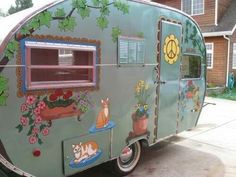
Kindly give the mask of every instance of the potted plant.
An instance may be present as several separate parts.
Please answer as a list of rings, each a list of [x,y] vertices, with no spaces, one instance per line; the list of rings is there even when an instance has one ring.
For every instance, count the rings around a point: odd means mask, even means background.
[[[147,132],[148,121],[149,113],[149,106],[147,103],[147,101],[150,96],[148,92],[149,92],[149,88],[148,84],[145,83],[145,81],[141,80],[136,84],[135,91],[135,98],[137,99],[137,103],[135,106],[135,110],[133,114],[132,113],[133,127],[133,132],[136,136],[144,134]]]

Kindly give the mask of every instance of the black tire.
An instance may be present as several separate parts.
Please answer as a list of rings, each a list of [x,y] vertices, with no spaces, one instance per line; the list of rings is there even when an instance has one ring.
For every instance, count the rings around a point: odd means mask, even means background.
[[[138,163],[140,159],[141,153],[141,145],[139,141],[136,142],[132,144],[128,147],[124,148],[123,152],[126,148],[130,148],[128,149],[132,151],[128,154],[130,155],[121,154],[121,156],[111,162],[112,164],[112,169],[111,169],[114,174],[115,175],[119,177],[128,175],[129,174],[134,170]]]

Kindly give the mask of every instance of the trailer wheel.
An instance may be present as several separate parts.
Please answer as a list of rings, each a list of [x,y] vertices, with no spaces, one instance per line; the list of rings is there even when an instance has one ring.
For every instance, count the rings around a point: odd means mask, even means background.
[[[115,175],[121,176],[125,176],[132,172],[134,170],[138,163],[140,158],[141,152],[141,146],[139,141],[136,142],[129,146],[125,147],[122,151],[121,155],[117,159],[112,162],[113,166],[113,169],[115,173]]]

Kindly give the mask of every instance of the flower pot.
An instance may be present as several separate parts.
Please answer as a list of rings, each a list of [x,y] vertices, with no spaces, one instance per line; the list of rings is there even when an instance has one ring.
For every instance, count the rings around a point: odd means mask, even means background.
[[[58,107],[52,108],[50,109],[47,105],[42,111],[41,109],[40,115],[42,119],[42,120],[46,120],[49,121],[47,120],[57,119],[65,117],[78,116],[80,116],[82,113],[76,106],[74,103],[66,107]]]
[[[145,115],[141,117],[135,117],[137,118],[133,119],[133,133],[137,136],[144,134],[147,132],[148,121],[148,117],[147,119],[146,115]]]

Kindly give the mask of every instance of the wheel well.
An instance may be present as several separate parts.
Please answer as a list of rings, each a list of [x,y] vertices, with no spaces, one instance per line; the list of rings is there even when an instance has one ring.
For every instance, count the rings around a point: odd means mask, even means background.
[[[147,139],[140,139],[139,141],[141,145],[141,147],[148,147],[149,145],[149,143]]]

